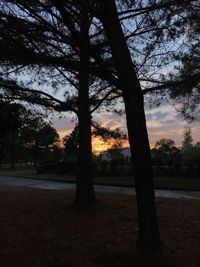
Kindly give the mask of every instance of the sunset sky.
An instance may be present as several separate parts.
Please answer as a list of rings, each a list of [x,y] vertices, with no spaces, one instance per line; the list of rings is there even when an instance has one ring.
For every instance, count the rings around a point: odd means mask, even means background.
[[[168,104],[165,104],[160,107],[149,109],[146,110],[146,114],[149,136],[151,147],[153,147],[158,140],[162,138],[169,138],[175,141],[176,146],[181,146],[183,138],[184,127],[191,127],[194,143],[200,141],[200,126],[198,122],[194,122],[189,124],[181,118],[179,113],[177,113],[172,105]],[[109,113],[103,112],[105,113],[95,114],[93,117],[94,120],[102,123],[102,126],[110,127],[112,129],[118,127],[126,133],[125,116],[120,116],[115,114]],[[53,121],[53,125],[57,130],[62,138],[65,135],[70,133],[75,125],[76,119],[72,123],[72,116],[66,114],[65,118],[60,119],[56,117]],[[96,137],[93,141],[93,151],[98,153],[107,149],[109,146]],[[127,147],[129,143],[125,142],[123,146]]]

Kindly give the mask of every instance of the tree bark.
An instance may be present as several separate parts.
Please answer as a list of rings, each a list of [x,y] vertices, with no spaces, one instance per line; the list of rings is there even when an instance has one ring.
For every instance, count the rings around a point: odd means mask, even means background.
[[[79,79],[78,102],[78,110],[79,132],[79,137],[78,160],[78,166],[77,183],[76,188],[75,203],[76,203],[82,206],[94,204],[95,200],[95,196],[93,183],[92,166],[92,153],[91,130],[91,119],[89,99],[89,56],[85,49],[80,48],[80,66]],[[89,25],[88,12],[83,7],[82,9],[81,34],[81,38],[84,44],[89,43],[89,35],[88,37]]]
[[[134,173],[137,204],[138,221],[139,231],[137,241],[138,246],[148,248],[160,247],[161,243],[160,239],[156,213],[153,179],[153,175],[149,143],[144,110],[144,104],[142,91],[132,61],[118,17],[115,0],[101,0],[101,16],[100,18],[103,24],[112,52],[113,57],[118,75],[119,80],[122,86],[122,93],[125,106],[127,125],[130,147],[134,164]]]

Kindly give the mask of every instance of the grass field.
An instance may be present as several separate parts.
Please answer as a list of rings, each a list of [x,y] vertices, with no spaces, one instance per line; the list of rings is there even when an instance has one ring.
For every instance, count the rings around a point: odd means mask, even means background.
[[[21,188],[9,186],[0,186],[0,262],[0,267],[113,267],[196,267],[200,266],[200,255],[199,251],[200,243],[200,200],[183,200],[157,199],[157,203],[158,217],[162,241],[164,242],[164,251],[143,251],[136,249],[135,244],[137,233],[136,205],[134,196],[128,196],[104,194],[97,194],[97,201],[95,205],[91,207],[83,209],[74,206],[73,201],[73,195],[66,191],[42,190],[26,188]]]
[[[27,168],[19,168],[14,170],[6,169],[0,169],[0,176],[13,176],[41,179],[60,181],[67,182],[75,182],[76,180],[75,176],[71,176],[66,174],[57,174],[53,173],[49,174],[39,174],[31,167]],[[155,188],[166,189],[189,190],[200,190],[200,177],[199,179],[195,179],[170,177],[155,177],[154,180]],[[134,182],[132,177],[95,177],[94,180],[95,184],[109,185],[124,186],[134,186]]]

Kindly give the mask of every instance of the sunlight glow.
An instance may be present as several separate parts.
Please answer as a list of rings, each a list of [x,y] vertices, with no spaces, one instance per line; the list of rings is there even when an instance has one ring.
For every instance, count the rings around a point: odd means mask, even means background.
[[[95,155],[99,155],[101,152],[105,151],[113,146],[115,142],[113,139],[108,140],[108,142],[104,142],[100,137],[93,137],[92,140],[92,150]],[[61,141],[61,147],[62,145],[62,141],[63,137],[70,133],[72,131],[58,131]],[[128,141],[123,141],[122,143],[122,147],[129,147]]]
[[[107,143],[102,140],[101,138],[97,137],[93,137],[92,142],[92,147],[93,153],[97,155],[104,151],[105,151],[111,147],[113,143],[111,142]]]

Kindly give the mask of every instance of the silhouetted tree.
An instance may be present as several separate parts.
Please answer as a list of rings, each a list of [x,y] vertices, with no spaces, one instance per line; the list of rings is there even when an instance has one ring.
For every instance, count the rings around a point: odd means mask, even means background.
[[[135,184],[138,209],[139,230],[138,241],[138,245],[143,247],[160,246],[160,240],[157,222],[154,196],[153,181],[153,175],[151,161],[150,148],[149,144],[144,111],[144,102],[141,87],[135,71],[134,65],[132,61],[130,53],[127,46],[125,37],[122,30],[118,17],[116,6],[114,0],[110,0],[108,1],[101,1],[101,9],[100,18],[104,27],[112,52],[113,59],[115,63],[118,78],[122,86],[122,94],[125,106],[127,125],[130,147],[134,163]]]
[[[33,116],[35,117],[30,118],[27,124],[22,127],[20,131],[20,137],[21,143],[24,146],[28,147],[34,159],[34,166],[36,167],[38,163],[38,161],[44,159],[45,156],[44,153],[42,155],[42,150],[48,154],[48,153],[50,149],[55,143],[59,141],[59,136],[55,128],[52,127],[49,122],[44,121],[44,119],[38,116],[37,117]]]
[[[77,162],[78,145],[78,125],[76,125],[73,130],[70,134],[65,136],[63,139],[63,141],[65,149],[66,156],[67,158],[69,157],[75,159]]]
[[[182,144],[182,148],[183,160],[184,164],[190,168],[190,172],[191,170],[192,169],[197,169],[199,168],[200,160],[200,151],[198,143],[194,145],[193,143],[192,132],[190,127],[186,127],[184,133],[184,138]],[[190,174],[191,176],[191,173]]]
[[[96,137],[100,137],[104,142],[109,142],[111,139],[118,144],[117,142],[119,142],[119,143],[124,140],[127,140],[127,138],[126,134],[122,132],[119,128],[113,129],[111,131],[111,129],[107,127],[103,127],[99,124],[93,121],[92,122],[92,136]],[[78,139],[79,133],[79,129],[78,125],[76,125],[71,133],[63,138],[63,142],[65,147],[65,150],[66,154],[75,159],[77,159],[78,148],[79,146],[79,137]]]
[[[60,1],[26,2],[19,0],[14,1],[3,1],[1,19],[2,26],[0,47],[3,62],[24,67],[31,66],[45,66],[46,70],[40,74],[47,77],[53,66],[59,72],[65,71],[67,78],[69,73],[79,73],[80,83],[88,86],[88,73],[104,81],[110,91],[101,90],[91,99],[96,100],[104,91],[104,93],[94,110],[112,93],[116,96],[121,96],[125,104],[129,141],[135,165],[135,174],[138,209],[139,232],[138,243],[143,246],[158,246],[160,243],[155,210],[150,151],[144,111],[144,103],[143,94],[173,88],[180,88],[189,81],[194,80],[193,87],[199,83],[199,73],[195,73],[192,77],[176,77],[176,79],[163,79],[162,73],[172,62],[172,54],[177,51],[166,49],[165,43],[174,40],[174,44],[184,32],[188,25],[187,18],[197,8],[192,5],[194,1],[149,1],[88,1],[89,11],[96,18],[92,20],[89,37],[85,30],[89,27],[87,22],[81,31],[80,16],[85,1]],[[89,140],[90,125],[89,127],[88,91],[83,88],[81,101],[80,94],[77,102],[81,103],[78,115],[81,124],[80,129],[85,129],[86,133],[79,142],[87,148],[87,157],[90,161],[89,147],[91,147]],[[83,114],[80,110],[85,111],[87,115],[85,126],[81,118]],[[87,183],[90,187],[92,179],[89,173]],[[84,61],[80,62],[80,55],[84,56]],[[81,73],[83,66],[86,71]],[[85,96],[86,101],[84,106],[83,100]],[[22,18],[22,14],[28,14]],[[130,27],[126,27],[130,21]],[[83,164],[81,168],[86,169]],[[84,36],[79,34],[84,32]],[[88,67],[88,57],[90,58]]]
[[[187,147],[191,147],[193,142],[192,134],[191,129],[190,127],[186,127],[184,133],[184,139],[182,143],[182,148],[183,150],[189,148]]]
[[[17,151],[19,147],[19,131],[23,124],[26,120],[26,109],[21,105],[16,103],[6,102],[0,100],[0,152],[1,156],[0,157],[2,161],[3,157],[3,153],[8,156],[10,160],[11,168],[15,168],[15,159]]]
[[[164,165],[172,165],[176,166],[180,165],[182,157],[181,156],[181,151],[175,145],[175,144],[174,140],[163,138],[156,142],[155,147],[157,150],[157,160]]]

